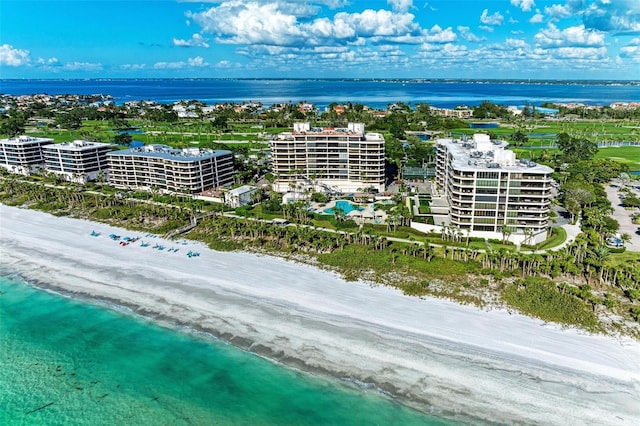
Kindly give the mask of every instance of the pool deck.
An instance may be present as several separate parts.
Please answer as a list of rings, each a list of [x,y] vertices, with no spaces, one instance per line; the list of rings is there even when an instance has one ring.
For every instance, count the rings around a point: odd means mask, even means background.
[[[355,208],[347,213],[347,216],[353,219],[357,222],[361,221],[370,223],[381,224],[385,223],[387,215],[383,210],[375,210],[375,203],[360,204],[346,200],[333,200],[325,204],[321,203],[312,202],[310,210],[318,214],[330,215],[332,213],[327,213],[326,210],[335,208],[338,201],[346,201],[361,208],[363,210],[358,210]]]

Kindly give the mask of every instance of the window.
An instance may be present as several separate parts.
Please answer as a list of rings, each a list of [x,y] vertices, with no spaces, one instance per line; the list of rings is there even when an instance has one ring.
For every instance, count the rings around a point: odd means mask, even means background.
[[[497,179],[499,178],[499,174],[498,172],[494,172],[482,171],[477,173],[477,178],[480,179]]]

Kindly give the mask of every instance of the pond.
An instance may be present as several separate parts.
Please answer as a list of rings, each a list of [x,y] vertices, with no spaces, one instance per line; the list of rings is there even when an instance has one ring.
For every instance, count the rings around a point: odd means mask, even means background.
[[[145,131],[140,129],[128,129],[126,130],[122,130],[118,131],[118,134],[125,134],[134,135],[145,134]]]

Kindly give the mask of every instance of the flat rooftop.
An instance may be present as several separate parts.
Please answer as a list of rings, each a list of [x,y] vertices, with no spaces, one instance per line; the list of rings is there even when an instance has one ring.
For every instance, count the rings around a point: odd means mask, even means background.
[[[111,144],[104,143],[81,140],[74,140],[74,141],[55,144],[46,147],[44,148],[50,150],[71,151],[75,151],[92,150],[98,148],[105,147],[109,147]]]
[[[446,146],[453,159],[452,164],[456,169],[464,171],[476,171],[480,170],[495,171],[505,170],[508,171],[520,171],[526,173],[544,173],[549,174],[553,172],[552,168],[525,159],[517,160],[514,152],[507,149],[507,142],[500,140],[491,140],[487,137],[480,137],[476,134],[474,139],[455,139],[449,138],[437,139],[437,145]]]
[[[154,144],[122,150],[109,152],[107,155],[112,156],[132,156],[143,157],[160,158],[168,160],[189,162],[218,157],[232,154],[232,152],[227,150],[218,150],[195,148],[176,149],[166,145]]]
[[[370,141],[383,141],[384,139],[380,133],[368,132],[364,132],[364,126],[352,128],[319,127],[299,127],[295,126],[293,131],[289,132],[283,132],[277,135],[277,139],[282,140],[290,140],[294,138],[294,136],[324,136],[328,137],[337,136],[351,136]]]
[[[51,138],[44,138],[28,136],[18,136],[20,137],[6,138],[0,139],[0,144],[12,144],[16,145],[23,144],[28,144],[36,142],[43,143],[52,143],[55,141]]]
[[[350,129],[346,128],[322,127],[312,127],[307,130],[303,131],[293,131],[292,134],[297,135],[357,135],[362,136],[364,132],[360,131],[354,131]]]

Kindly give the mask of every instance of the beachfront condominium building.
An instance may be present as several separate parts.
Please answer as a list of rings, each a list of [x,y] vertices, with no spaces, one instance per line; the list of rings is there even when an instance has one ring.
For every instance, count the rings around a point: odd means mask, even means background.
[[[377,133],[365,133],[364,123],[349,123],[347,128],[325,128],[311,127],[309,123],[294,123],[293,132],[280,133],[271,142],[273,174],[277,177],[272,188],[279,192],[298,191],[308,188],[328,192],[346,193],[372,189],[380,192],[384,191],[385,167],[385,142],[383,136]]]
[[[506,148],[507,142],[492,140],[486,134],[475,134],[472,139],[437,139],[436,182],[448,204],[449,210],[448,218],[450,227],[465,234],[487,238],[509,238],[510,241],[531,244],[546,240],[549,223],[549,214],[552,185],[551,168],[528,160],[516,160],[515,154]]]
[[[233,156],[232,151],[193,148],[175,149],[165,145],[156,145],[139,147],[108,153],[109,173],[109,183],[114,186],[124,188],[156,189],[160,191],[195,194],[217,187],[232,184],[234,179]]]
[[[54,143],[54,140],[49,138],[41,138],[26,136],[19,136],[19,137],[0,139],[0,166],[11,172],[26,175],[36,172],[44,166],[44,159],[42,147]]]
[[[101,174],[106,176],[108,167],[107,158],[107,153],[112,150],[110,144],[78,140],[56,144],[50,144],[42,147],[45,164],[45,169],[49,172],[63,176],[66,180],[81,183],[85,183],[92,180],[97,180]]]

